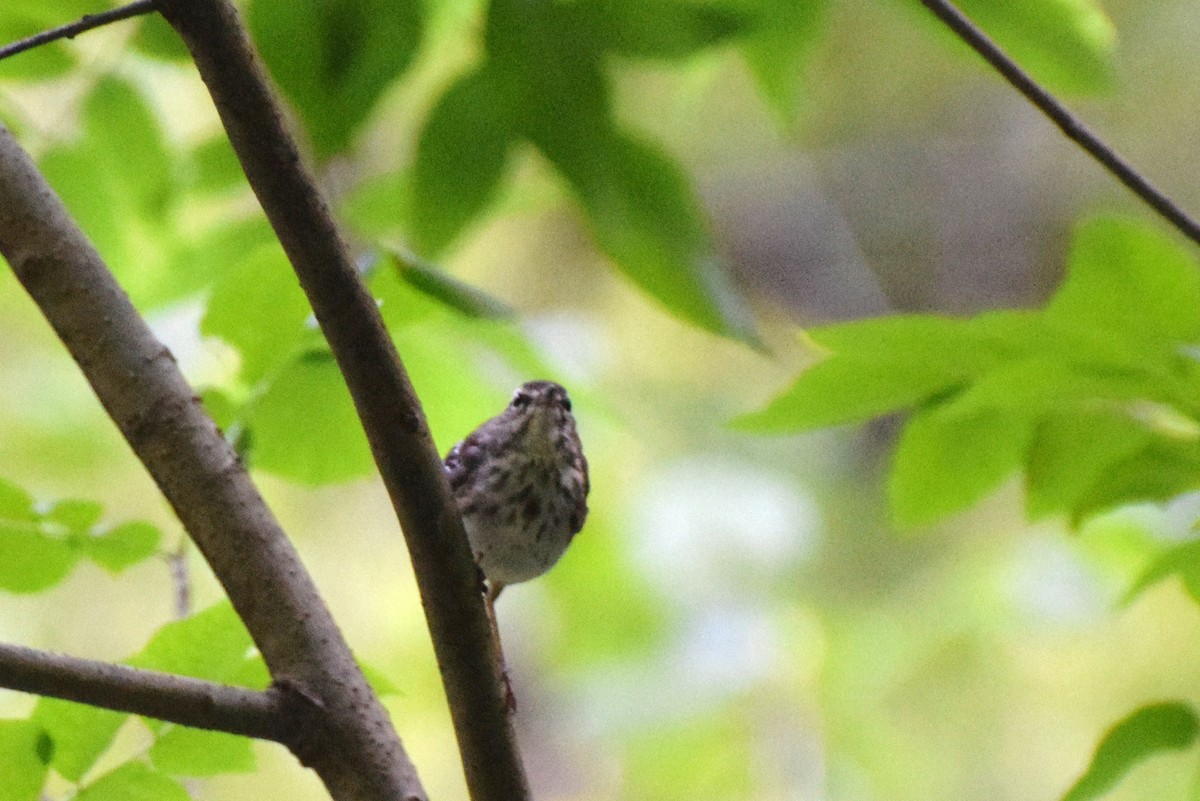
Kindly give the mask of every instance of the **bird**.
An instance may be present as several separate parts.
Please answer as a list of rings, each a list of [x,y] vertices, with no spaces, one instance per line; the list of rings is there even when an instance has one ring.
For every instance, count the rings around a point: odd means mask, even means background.
[[[504,587],[541,576],[560,559],[587,519],[590,484],[588,468],[567,391],[554,381],[538,380],[524,383],[515,390],[507,407],[453,446],[444,458],[444,469],[476,563],[486,582],[485,603],[511,708],[512,698],[507,682],[494,606]]]

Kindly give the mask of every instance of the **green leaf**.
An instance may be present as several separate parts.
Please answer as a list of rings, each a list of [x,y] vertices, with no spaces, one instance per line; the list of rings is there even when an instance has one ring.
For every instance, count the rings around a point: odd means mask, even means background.
[[[128,236],[127,223],[138,215],[132,195],[126,194],[122,182],[103,161],[95,148],[84,146],[60,146],[49,148],[38,160],[39,167],[68,210],[106,261],[117,273],[132,260],[134,248]]]
[[[1112,464],[1074,505],[1073,514],[1077,520],[1128,503],[1166,500],[1200,487],[1200,453],[1194,443],[1178,442],[1155,438],[1145,447],[1127,458]]]
[[[379,696],[399,695],[400,691],[396,684],[390,679],[386,673],[359,660],[357,663],[372,690]]]
[[[469,318],[490,319],[511,319],[516,316],[511,307],[474,286],[458,280],[439,269],[407,253],[391,251],[390,262],[395,268],[400,278],[414,289],[457,313]]]
[[[749,16],[727,7],[674,0],[601,0],[592,4],[595,14],[596,45],[601,49],[627,56],[666,59],[676,59],[690,55],[700,50],[728,40],[745,32],[751,23]]]
[[[1070,256],[1066,280],[1046,308],[1046,317],[1074,326],[1108,332],[1119,332],[1138,341],[1150,338],[1171,342],[1194,342],[1200,339],[1200,267],[1189,251],[1169,237],[1146,225],[1113,218],[1100,218],[1085,224],[1077,232]]]
[[[1130,588],[1124,600],[1130,602],[1147,589],[1165,579],[1176,576],[1180,578],[1186,590],[1195,603],[1200,604],[1200,542],[1193,541],[1172,547],[1155,559],[1151,564],[1137,579]]]
[[[803,69],[809,55],[824,29],[830,5],[829,0],[746,0],[742,5],[753,11],[759,23],[740,43],[740,48],[763,96],[783,129],[790,132],[796,127],[798,108],[802,89]]]
[[[137,32],[132,40],[132,44],[139,52],[157,59],[173,62],[182,62],[190,59],[190,54],[178,35],[160,14],[150,14],[141,18]]]
[[[247,259],[266,250],[279,247],[278,241],[265,217],[256,214],[248,219],[219,222],[199,231],[186,231],[188,238],[180,243],[173,254],[173,261],[170,268],[172,275],[169,298],[178,298],[209,288],[240,268]]]
[[[46,731],[53,743],[53,754],[50,764],[62,776],[72,782],[79,782],[111,744],[119,728],[130,716],[126,714],[78,703],[43,696],[37,700],[31,720]]]
[[[45,515],[46,521],[60,525],[69,531],[78,533],[89,531],[99,520],[103,513],[103,505],[93,501],[72,499],[56,502]]]
[[[370,177],[361,182],[340,199],[340,216],[364,240],[398,237],[407,233],[413,226],[411,222],[416,217],[413,213],[413,184],[409,172],[399,171]]]
[[[84,103],[82,112],[83,136],[74,144],[54,147],[39,160],[41,168],[136,304],[144,308],[178,297],[173,286],[191,277],[171,272],[176,242],[168,222],[176,200],[175,160],[167,147],[162,127],[140,92],[122,80],[108,76],[98,81]]]
[[[4,519],[17,521],[22,520],[34,521],[38,516],[34,509],[34,499],[20,487],[3,479],[0,479],[0,520]]]
[[[159,629],[140,653],[126,662],[133,666],[221,682],[230,682],[251,657],[253,643],[244,626],[228,602],[222,602],[182,620],[166,624]]]
[[[42,45],[0,61],[0,80],[44,80],[62,76],[76,67],[76,60],[71,50],[62,41]],[[38,9],[27,3],[15,8],[13,3],[6,3],[4,12],[0,17],[0,42],[7,44],[35,35],[62,23],[66,19],[58,16],[63,11],[55,4],[44,4]]]
[[[80,541],[84,554],[90,559],[112,573],[118,573],[130,566],[153,556],[157,551],[161,536],[157,527],[146,521],[129,521],[100,534],[86,537]]]
[[[163,129],[142,94],[127,82],[111,77],[105,77],[98,82],[84,103],[83,118],[87,144],[101,155],[106,167],[118,178],[123,189],[146,218],[155,218],[162,213],[174,189],[171,167],[176,162],[168,153]]]
[[[1144,706],[1111,728],[1098,747],[1088,770],[1063,797],[1061,801],[1088,801],[1106,793],[1135,765],[1158,752],[1182,749],[1194,744],[1200,724],[1195,713],[1190,706],[1180,702],[1171,702]]]
[[[415,246],[423,255],[436,256],[460,234],[464,228],[494,197],[503,174],[514,135],[513,120],[517,110],[510,86],[495,71],[482,69],[461,77],[447,89],[430,113],[421,134],[411,175],[412,187],[409,228]]]
[[[966,508],[983,497],[1019,468],[1023,462],[1032,426],[1024,416],[992,410],[961,412],[953,402],[914,415],[907,423],[895,450],[889,484],[889,497],[894,518],[902,527],[930,523]]]
[[[75,801],[190,801],[190,797],[184,788],[177,782],[141,762],[128,762],[85,787],[75,797]]]
[[[804,430],[865,420],[879,415],[909,408],[934,396],[962,386],[986,371],[1013,349],[1010,344],[996,334],[998,316],[988,315],[969,320],[918,315],[885,317],[813,329],[810,338],[833,353],[805,370],[791,387],[761,411],[740,417],[733,423],[739,429],[763,432]],[[1029,318],[1005,312],[1004,318],[1010,322],[1027,323]]]
[[[203,335],[219,337],[237,349],[241,358],[241,377],[248,385],[253,385],[294,358],[301,345],[315,335],[305,324],[312,311],[285,254],[276,242],[256,250],[240,261],[238,269],[232,270],[214,286],[200,329]]]
[[[247,13],[251,32],[275,80],[303,120],[318,156],[323,159],[344,149],[374,107],[381,95],[409,65],[420,41],[422,25],[422,4],[416,0],[312,0],[298,4],[285,0],[253,0]]]
[[[190,153],[193,166],[194,179],[192,184],[197,191],[209,193],[222,193],[247,187],[244,173],[228,139],[222,134],[206,140]]]
[[[1107,90],[1112,86],[1114,73],[1112,58],[1116,38],[1115,29],[1103,10],[1092,0],[959,0],[959,7],[1020,64],[1053,91],[1069,93],[1092,93]]]
[[[1026,462],[1028,514],[1034,519],[1055,513],[1071,513],[1113,466],[1128,458],[1147,445],[1150,435],[1143,427],[1125,417],[1111,412],[1076,410],[1047,416],[1036,426]]]
[[[599,246],[626,276],[676,315],[704,329],[752,342],[755,338],[753,317],[712,250],[706,221],[687,180],[678,165],[655,148],[630,137],[597,130],[583,146],[583,151],[558,149],[552,141],[540,140],[536,142],[567,178],[584,209],[589,226]]]
[[[16,593],[32,593],[41,591],[60,582],[68,575],[78,558],[77,552],[64,540],[47,536],[39,531],[34,525],[0,520],[0,589]]]
[[[156,739],[149,752],[150,761],[163,773],[176,776],[203,777],[233,773],[245,773],[255,771],[256,765],[251,740],[247,737],[218,732],[176,726],[169,729]]]
[[[37,801],[44,782],[52,755],[53,746],[48,736],[35,722],[20,720],[0,720],[0,794],[0,801]]]
[[[371,475],[374,465],[362,428],[344,381],[332,357],[326,352],[308,352],[284,366],[261,395],[248,408],[246,419],[252,442],[250,457],[252,466],[303,484],[316,485],[345,481]]]

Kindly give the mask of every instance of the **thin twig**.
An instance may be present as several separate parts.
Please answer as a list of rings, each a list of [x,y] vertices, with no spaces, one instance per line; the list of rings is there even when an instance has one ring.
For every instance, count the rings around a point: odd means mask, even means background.
[[[287,691],[279,689],[258,691],[121,665],[46,652],[10,644],[0,644],[0,687],[83,703],[117,711],[141,715],[188,726],[237,734],[282,742],[291,735],[289,723],[295,719],[286,714]]]
[[[80,33],[118,21],[155,12],[155,0],[134,0],[136,1],[101,13],[84,15],[81,19],[34,35],[0,47],[0,60],[51,42],[62,39],[72,39]]]
[[[1079,145],[1127,187],[1191,240],[1200,245],[1200,225],[1094,133],[1010,58],[980,29],[948,0],[920,0],[924,5],[999,72],[1004,78],[1058,126],[1067,137]]]
[[[373,300],[366,289],[327,206],[283,122],[283,113],[234,6],[227,0],[159,0],[160,11],[185,42],[208,89],[242,167],[298,277],[345,378],[405,537],[451,713],[472,801],[521,801],[530,795],[493,655],[493,645],[473,558],[418,399]]]

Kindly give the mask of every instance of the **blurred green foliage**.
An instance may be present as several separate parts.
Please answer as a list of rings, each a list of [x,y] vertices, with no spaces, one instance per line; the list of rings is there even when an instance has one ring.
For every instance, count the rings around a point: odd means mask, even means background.
[[[1142,224],[1101,218],[1085,224],[1078,232],[1061,288],[1041,312],[993,312],[962,321],[930,316],[894,317],[809,330],[808,335],[830,355],[802,373],[794,385],[762,412],[741,418],[742,428],[764,431],[793,431],[865,420],[885,413],[913,409],[895,451],[890,488],[893,512],[901,525],[928,524],[976,503],[1016,470],[1024,469],[1031,517],[1063,513],[1076,520],[1130,502],[1166,500],[1200,485],[1200,367],[1187,347],[1200,338],[1200,266],[1182,246]]]
[[[656,459],[703,458],[705,448],[799,481],[796,453],[826,468],[810,482],[832,484],[844,467],[813,449],[718,431],[741,384],[782,368],[757,363],[726,375],[729,346],[616,310],[578,260],[547,267],[541,280],[579,307],[603,309],[635,344],[605,390],[573,385],[597,479],[590,525],[525,615],[538,624],[527,648],[558,676],[534,690],[533,709],[559,691],[559,717],[532,718],[530,737],[542,762],[575,765],[595,794],[567,786],[556,797],[692,798],[698,796],[956,799],[988,786],[997,798],[1020,798],[1029,759],[996,749],[998,733],[972,731],[975,720],[1004,721],[1004,694],[1031,673],[1053,686],[1052,670],[974,630],[984,618],[1010,627],[1015,605],[1000,591],[1020,554],[970,540],[900,545],[870,535],[872,505],[857,473],[842,490],[815,570],[788,551],[741,562],[747,542],[714,528],[673,554],[681,563],[696,550],[716,568],[682,592],[669,592],[638,572],[630,518]],[[742,342],[770,341],[715,243],[686,141],[660,141],[676,106],[651,99],[655,118],[630,111],[631,83],[676,78],[675,90],[718,64],[739,92],[753,91],[782,136],[803,137],[809,120],[807,64],[824,50],[845,54],[869,50],[846,26],[855,4],[830,0],[555,0],[247,1],[252,34],[362,255],[362,269],[444,448],[497,409],[503,383],[565,372],[521,314],[539,302],[485,292],[447,267],[475,247],[519,255],[522,235],[493,240],[497,219],[568,198],[597,251],[627,282],[683,323]],[[1103,514],[1132,502],[1170,500],[1196,488],[1200,454],[1194,344],[1200,335],[1200,273],[1191,254],[1156,228],[1121,217],[1096,217],[1078,227],[1061,287],[1043,308],[955,318],[920,313],[810,328],[803,341],[821,357],[764,410],[739,417],[738,429],[786,435],[908,412],[890,469],[889,506],[901,525],[949,525],[1020,473],[1027,516],[1084,523],[1079,549],[1115,576],[1128,602],[1173,575],[1200,600],[1197,544],[1155,540],[1152,525]],[[254,470],[306,488],[305,502],[266,482],[341,536],[314,568],[346,560],[354,513],[329,486],[371,476],[373,465],[347,393],[283,253],[254,207],[230,146],[211,121],[183,121],[175,90],[194,81],[184,49],[160,19],[148,17],[105,52],[59,42],[0,64],[0,88],[33,94],[67,84],[70,108],[33,121],[0,93],[0,115],[38,140],[38,162],[141,310],[164,329],[181,309],[195,311],[193,337],[224,358],[197,378],[207,406]],[[42,698],[23,719],[0,720],[0,801],[69,797],[86,800],[189,798],[180,780],[264,770],[248,741]],[[36,503],[16,472],[0,484],[0,587],[10,593],[41,593],[77,580],[82,560],[119,573],[160,552],[159,526],[146,522],[100,524],[113,500]],[[962,7],[1053,91],[1100,96],[1119,87],[1113,23],[1092,0],[963,0]],[[160,628],[130,664],[254,688],[270,680],[231,606],[220,604]],[[1193,744],[1193,708],[1184,702],[1144,706],[1112,729],[1066,798],[1077,801],[1137,786],[1118,781],[1148,755]],[[429,654],[386,653],[412,674],[369,670],[381,693],[400,686],[398,726],[433,765],[449,764],[444,710],[418,675]],[[0,9],[0,42],[17,38],[98,9],[81,0],[53,5],[17,0]],[[920,28],[962,53],[966,51],[914,3],[902,2],[890,18],[914,23],[886,38],[916,47]],[[371,616],[363,630],[394,648],[426,648],[411,596],[393,634]],[[375,556],[325,582],[362,600],[376,562]],[[1039,778],[1038,789],[1064,787],[1082,768]],[[34,454],[55,435],[21,428]],[[705,679],[705,658],[740,666]],[[928,700],[921,715],[900,707],[912,696]],[[1000,790],[985,777],[1013,762]],[[746,507],[745,528],[767,525]],[[742,147],[740,124],[723,147]],[[703,647],[685,648],[689,625]],[[753,102],[729,102],[745,116]]]

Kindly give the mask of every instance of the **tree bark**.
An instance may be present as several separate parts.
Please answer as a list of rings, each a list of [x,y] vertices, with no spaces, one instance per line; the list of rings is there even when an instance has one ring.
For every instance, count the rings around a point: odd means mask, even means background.
[[[259,494],[239,458],[193,394],[167,348],[156,339],[88,241],[12,135],[0,125],[0,251],[80,367],[104,407],[149,472],[220,581],[263,656],[275,680],[310,698],[322,714],[309,716],[288,743],[301,762],[315,769],[337,801],[424,801],[426,796],[383,708],[367,684],[298,555]]]
[[[159,9],[185,42],[205,82],[246,175],[293,266],[345,378],[405,536],[448,700],[471,796],[474,801],[520,801],[530,795],[493,655],[494,649],[481,595],[478,573],[415,392],[335,224],[282,121],[279,105],[234,7],[225,0],[160,0]]]

